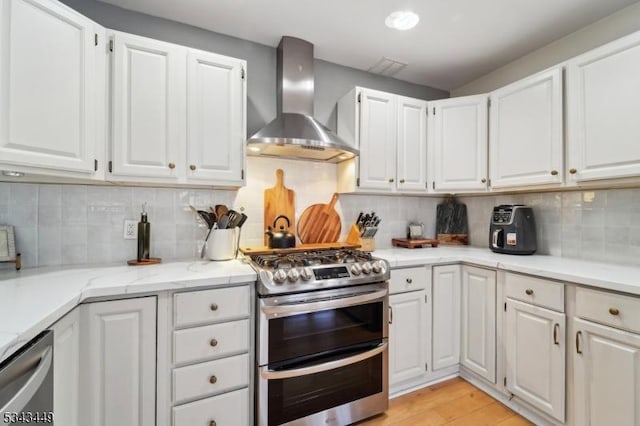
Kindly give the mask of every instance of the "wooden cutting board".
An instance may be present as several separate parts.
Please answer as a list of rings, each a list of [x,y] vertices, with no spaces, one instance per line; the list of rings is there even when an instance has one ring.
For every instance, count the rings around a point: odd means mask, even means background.
[[[284,215],[289,219],[291,233],[295,228],[295,192],[289,189],[284,186],[284,173],[282,169],[277,169],[275,173],[276,179],[275,186],[264,190],[264,229],[266,230],[268,226],[272,226],[276,217],[280,215]],[[286,226],[286,221],[280,220],[277,225]],[[268,239],[266,235],[264,237],[264,244],[267,245]]]
[[[301,242],[305,244],[324,243],[329,243],[336,242],[340,236],[341,228],[341,222],[340,217],[334,208],[339,196],[337,193],[334,193],[331,200],[328,204],[315,204],[308,207],[302,214],[298,222],[297,232]]]

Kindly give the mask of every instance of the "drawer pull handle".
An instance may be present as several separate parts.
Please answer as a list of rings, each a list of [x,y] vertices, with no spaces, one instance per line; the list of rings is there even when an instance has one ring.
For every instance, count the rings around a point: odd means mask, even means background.
[[[620,312],[619,311],[617,308],[609,308],[609,313],[614,316],[618,316]]]
[[[412,284],[412,278],[406,278],[406,282],[409,284]]]
[[[215,338],[210,340],[210,346],[212,347],[216,347],[218,344],[218,342]]]
[[[216,303],[212,303],[210,306],[211,311],[217,311],[218,309],[218,305]]]
[[[209,426],[217,426],[217,424],[215,420],[211,420],[209,423]]]
[[[576,347],[576,351],[578,354],[582,354],[582,351],[580,347],[580,338],[582,334],[579,330],[576,334],[576,342],[575,340]]]
[[[573,168],[572,167],[569,171],[570,174],[575,174],[577,173],[577,169]]]
[[[193,164],[189,166],[190,170],[195,171],[197,167],[195,166],[197,165],[193,165]]]
[[[175,169],[176,166],[175,163],[169,163],[168,166],[171,170]]]
[[[550,174],[553,176],[554,176],[558,175],[558,171],[556,170],[551,170]]]
[[[217,377],[214,375],[212,375],[209,380],[210,383],[213,384],[217,383]]]
[[[399,182],[402,184],[405,183],[405,179],[401,179]]]
[[[560,325],[557,323],[555,324],[554,325],[553,337],[554,343],[555,345],[559,345],[558,336],[559,329]]]
[[[482,178],[481,181],[481,183],[486,183],[487,179],[486,178]]]
[[[394,181],[393,177],[392,179],[391,177],[389,180],[389,183],[393,183]]]
[[[530,296],[533,295],[534,291],[531,289],[527,289],[526,288],[525,293]]]
[[[388,323],[391,324],[393,323],[393,311],[392,306],[387,307],[389,308],[389,318]]]

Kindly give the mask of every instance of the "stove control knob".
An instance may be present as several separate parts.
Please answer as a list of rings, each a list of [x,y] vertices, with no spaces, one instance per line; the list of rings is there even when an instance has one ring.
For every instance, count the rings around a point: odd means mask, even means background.
[[[300,278],[300,275],[297,269],[293,268],[291,269],[290,269],[287,275],[288,278],[290,282],[294,283],[295,282]]]
[[[301,276],[302,280],[306,281],[310,280],[313,276],[312,270],[310,268],[306,267],[300,270],[300,278]]]
[[[287,278],[287,274],[284,270],[280,269],[277,269],[273,274],[273,279],[276,284],[280,284],[284,283]]]
[[[361,267],[358,263],[354,263],[352,264],[351,265],[350,270],[353,275],[360,275],[361,271],[362,271]]]
[[[369,274],[371,273],[371,269],[372,269],[371,265],[369,262],[365,262],[361,265],[362,271],[363,273],[368,275]]]
[[[378,274],[382,272],[383,268],[384,265],[382,261],[376,261],[372,263],[372,269],[374,273]]]

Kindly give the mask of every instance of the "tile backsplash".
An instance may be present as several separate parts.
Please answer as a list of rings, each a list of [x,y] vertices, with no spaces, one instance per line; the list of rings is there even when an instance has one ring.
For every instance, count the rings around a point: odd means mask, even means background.
[[[226,190],[11,183],[0,182],[0,224],[9,224],[15,227],[17,250],[23,254],[23,264],[27,267],[54,265],[121,263],[136,256],[136,241],[123,239],[124,219],[139,220],[142,202],[146,202],[151,228],[151,255],[166,260],[197,259],[207,229],[196,221],[188,205],[200,208],[222,204],[244,211],[249,218],[242,230],[241,245],[261,245],[263,233],[263,190],[275,185],[275,169],[282,168],[285,172],[285,185],[296,192],[296,218],[300,217],[305,208],[314,203],[327,203],[336,187],[336,166],[332,164],[302,162],[249,157],[247,161],[247,185],[239,190]],[[494,205],[519,203],[534,207],[538,230],[538,253],[626,264],[640,265],[640,189],[612,189],[607,190],[471,196],[458,198],[467,205],[471,246],[487,247],[490,214]],[[405,236],[408,221],[424,222],[426,235],[435,235],[436,205],[442,201],[441,197],[362,195],[340,195],[336,208],[342,219],[342,239],[360,211],[374,211],[383,219],[376,240],[376,248],[388,248],[392,237]],[[0,269],[12,266],[0,264]]]

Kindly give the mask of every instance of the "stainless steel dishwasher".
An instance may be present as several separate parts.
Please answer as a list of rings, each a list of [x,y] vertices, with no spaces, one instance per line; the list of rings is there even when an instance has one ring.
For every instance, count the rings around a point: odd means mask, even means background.
[[[0,364],[0,425],[45,424],[53,424],[53,331],[46,331],[36,337],[15,354]]]

